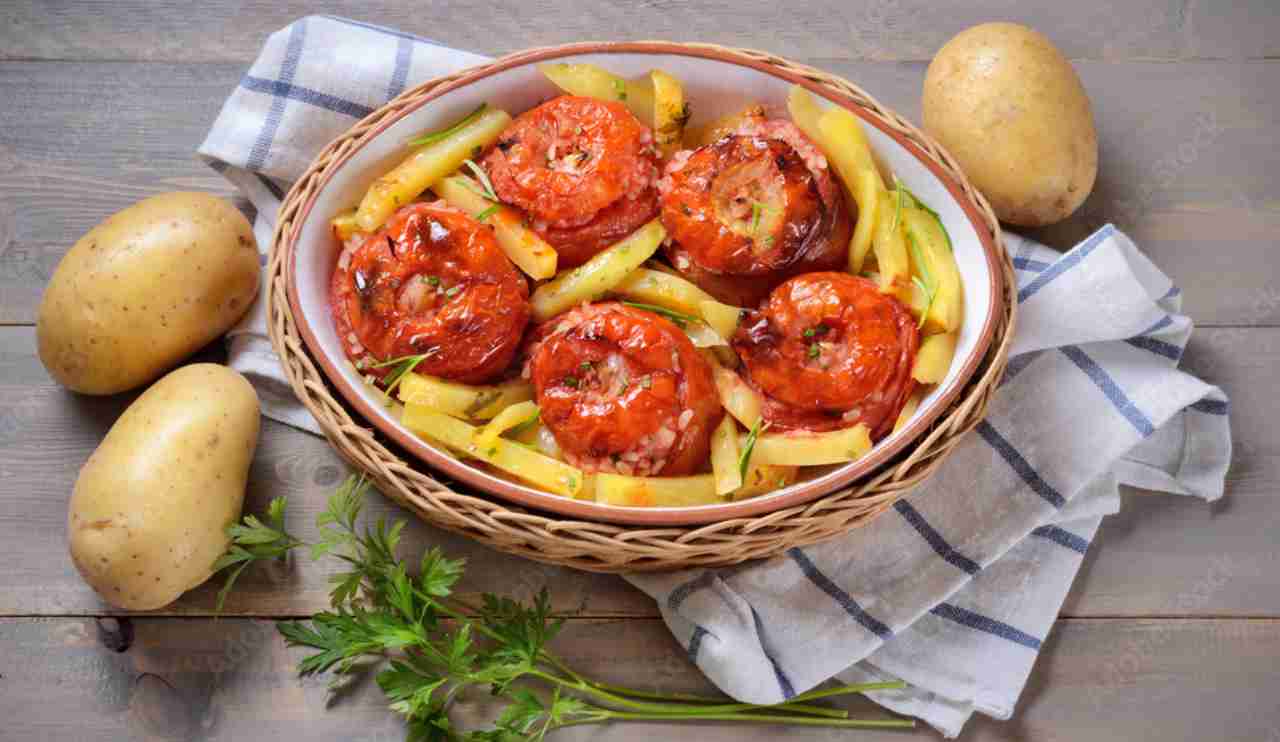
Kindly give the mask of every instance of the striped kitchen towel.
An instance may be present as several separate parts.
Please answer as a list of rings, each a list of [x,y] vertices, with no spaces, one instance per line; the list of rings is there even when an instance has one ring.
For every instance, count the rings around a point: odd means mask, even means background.
[[[736,567],[628,577],[657,600],[671,630],[700,668],[731,697],[754,702],[780,702],[830,680],[903,679],[906,690],[870,694],[886,707],[919,717],[953,737],[975,711],[1008,719],[1101,519],[1119,508],[1119,484],[1214,499],[1221,497],[1231,447],[1225,394],[1177,368],[1192,327],[1175,286],[1124,234],[1108,224],[1065,255],[1011,234],[1005,236],[1019,279],[1020,316],[1008,371],[984,423],[966,437],[933,477],[869,526],[824,544],[795,549],[771,560]],[[274,34],[226,104],[199,152],[259,209],[255,230],[265,251],[281,195],[321,147],[375,107],[409,85],[483,60],[395,31],[337,18],[308,16]],[[291,395],[269,344],[261,305],[230,337],[230,363],[255,381],[268,416],[314,431],[314,421]]]

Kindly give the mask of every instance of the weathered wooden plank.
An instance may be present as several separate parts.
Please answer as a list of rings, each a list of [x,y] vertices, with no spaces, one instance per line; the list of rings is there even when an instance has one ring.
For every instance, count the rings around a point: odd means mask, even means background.
[[[400,740],[404,733],[373,683],[361,683],[326,710],[324,679],[297,680],[291,668],[303,652],[285,648],[269,622],[235,619],[212,620],[133,619],[131,643],[122,652],[120,627],[99,625],[90,619],[0,619],[0,655],[5,656],[0,707],[8,738],[100,740],[139,739],[229,739]],[[1274,740],[1280,717],[1273,690],[1280,684],[1280,622],[1235,620],[1063,620],[1055,627],[1012,722],[975,718],[962,740],[1058,739],[1202,741]],[[576,669],[607,681],[654,689],[706,693],[712,690],[658,620],[570,621],[555,647]],[[843,740],[852,737],[848,731],[779,727],[632,723],[560,731],[552,739],[629,741],[684,738],[694,733],[705,742],[784,739]],[[465,698],[455,709],[455,723],[483,724],[494,710],[481,699]],[[913,733],[859,731],[856,738],[871,741],[937,737],[922,727]],[[885,716],[863,698],[833,703],[863,717]]]
[[[1280,265],[1272,259],[1280,226],[1280,153],[1271,144],[1271,132],[1280,127],[1280,62],[1254,63],[1118,64],[1085,61],[1079,65],[1096,107],[1104,160],[1098,188],[1080,212],[1062,224],[1038,233],[1048,244],[1065,249],[1108,220],[1116,222],[1185,287],[1188,311],[1202,324],[1276,324],[1280,319]],[[100,219],[138,199],[164,190],[195,188],[228,194],[226,183],[192,156],[223,100],[243,70],[239,65],[0,63],[0,93],[10,104],[0,108],[0,323],[32,322],[42,286],[66,248]],[[911,118],[918,118],[923,63],[830,62],[823,65],[854,80]],[[1230,259],[1205,260],[1205,252]]]
[[[796,58],[927,60],[943,42],[965,27],[994,19],[1027,23],[1051,36],[1071,58],[1250,58],[1276,54],[1280,20],[1264,0],[1249,3],[1165,2],[1158,0],[1125,3],[1079,2],[1065,5],[1045,0],[1023,3],[994,0],[957,4],[940,13],[937,4],[921,0],[890,0],[870,3],[812,2],[785,9],[767,0],[715,0],[699,3],[601,1],[585,5],[544,2],[514,4],[449,0],[422,7],[395,1],[242,3],[225,0],[192,5],[165,0],[123,14],[86,0],[50,2],[30,0],[11,4],[4,13],[5,27],[0,32],[0,59],[203,61],[247,60],[255,54],[267,34],[306,14],[334,14],[401,29],[447,44],[489,54],[587,39],[670,39],[764,48]]]
[[[1218,328],[1198,331],[1187,356],[1188,368],[1226,387],[1233,396],[1237,453],[1226,500],[1214,506],[1176,497],[1136,496],[1127,498],[1125,510],[1107,522],[1063,614],[1076,616],[1143,615],[1280,615],[1280,596],[1274,589],[1274,575],[1280,572],[1280,548],[1273,537],[1280,525],[1280,444],[1272,432],[1280,407],[1274,393],[1258,382],[1280,363],[1280,328]],[[52,385],[34,356],[31,328],[0,328],[0,474],[6,490],[0,507],[0,615],[92,615],[108,611],[79,578],[64,550],[65,504],[79,467],[129,399],[125,396],[102,399],[74,396]],[[504,556],[414,521],[406,531],[406,554],[436,543],[471,562],[464,590],[528,595],[547,585],[559,610],[583,616],[657,616],[653,603],[615,577],[584,574]],[[311,522],[345,469],[322,440],[267,421],[251,478],[249,508],[260,511],[272,496],[290,496],[289,522],[308,538],[315,533]],[[321,609],[326,604],[328,566],[301,557],[289,568],[248,571],[227,608],[232,614],[301,615]],[[209,615],[215,590],[206,585],[166,610],[183,615]],[[373,512],[399,518],[403,512],[375,497]]]

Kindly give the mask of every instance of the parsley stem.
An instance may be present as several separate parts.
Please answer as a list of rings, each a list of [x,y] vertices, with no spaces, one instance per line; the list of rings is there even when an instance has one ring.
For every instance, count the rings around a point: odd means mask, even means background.
[[[692,719],[710,721],[747,722],[845,728],[897,728],[908,729],[916,727],[913,719],[864,719],[824,718],[796,715],[779,715],[763,713],[727,713],[671,714],[616,711],[589,707],[591,715],[584,718],[560,723],[559,727],[596,723],[612,720],[623,721],[675,721]]]

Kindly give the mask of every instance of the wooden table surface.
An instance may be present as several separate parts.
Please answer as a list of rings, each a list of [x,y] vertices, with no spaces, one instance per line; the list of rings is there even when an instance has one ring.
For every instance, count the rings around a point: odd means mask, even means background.
[[[326,605],[326,570],[303,559],[291,570],[256,570],[246,576],[222,619],[212,619],[214,590],[202,587],[161,612],[123,619],[80,581],[65,551],[65,506],[77,471],[132,395],[101,399],[73,396],[52,383],[36,358],[32,325],[41,290],[64,251],[98,220],[140,198],[169,189],[201,189],[229,195],[227,184],[193,157],[194,149],[268,33],[307,13],[334,13],[402,29],[491,55],[530,46],[603,38],[669,38],[762,48],[845,75],[916,121],[926,61],[947,38],[968,25],[997,18],[1026,22],[1046,33],[1073,59],[1093,100],[1101,141],[1101,175],[1093,196],[1071,220],[1035,235],[1061,250],[1108,220],[1126,230],[1185,289],[1186,309],[1198,325],[1184,364],[1231,395],[1236,451],[1225,500],[1213,505],[1170,496],[1129,493],[1122,513],[1105,521],[1011,722],[975,718],[963,736],[975,740],[1280,740],[1280,437],[1274,433],[1280,398],[1268,385],[1280,359],[1280,150],[1269,137],[1280,128],[1280,8],[1274,0],[999,1],[823,0],[786,5],[775,0],[532,2],[347,2],[280,0],[124,3],[8,0],[0,12],[0,565],[0,739],[393,740],[401,726],[368,686],[326,711],[323,681],[298,681],[271,618],[312,614]],[[560,648],[574,663],[612,679],[673,690],[710,688],[665,630],[654,604],[618,578],[580,573],[508,557],[416,522],[406,532],[411,547],[439,544],[470,561],[464,589],[527,596],[547,585],[569,623]],[[307,525],[346,469],[322,440],[267,420],[252,472],[248,508],[259,511],[271,496],[289,495],[291,523]],[[556,739],[636,740],[697,735],[704,740],[835,739],[849,733],[798,729],[641,725],[567,731]],[[914,735],[870,732],[858,738],[879,741]],[[373,510],[399,514],[378,497]]]

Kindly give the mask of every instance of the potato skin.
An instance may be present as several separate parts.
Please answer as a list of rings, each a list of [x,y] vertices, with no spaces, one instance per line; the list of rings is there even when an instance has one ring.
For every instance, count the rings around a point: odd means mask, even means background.
[[[1021,226],[1042,226],[1062,220],[1076,210],[1089,194],[1097,177],[1098,141],[1089,99],[1073,67],[1046,37],[1027,27],[1009,23],[988,23],[966,29],[943,46],[928,68],[923,91],[924,128],[954,156],[975,186],[985,195],[1001,221]]]
[[[216,364],[195,364],[176,369],[147,390],[121,415],[81,470],[69,504],[68,537],[71,558],[86,582],[107,602],[122,609],[147,610],[165,606],[212,575],[211,567],[230,545],[224,528],[240,516],[248,473],[259,434],[259,402],[253,389],[239,373]]]
[[[243,215],[225,200],[204,193],[176,192],[150,197],[111,216],[84,235],[61,260],[45,292],[37,318],[37,336],[40,360],[57,382],[75,391],[88,394],[111,394],[135,388],[153,380],[226,331],[247,311],[256,295],[259,281],[259,257],[252,229]]]

